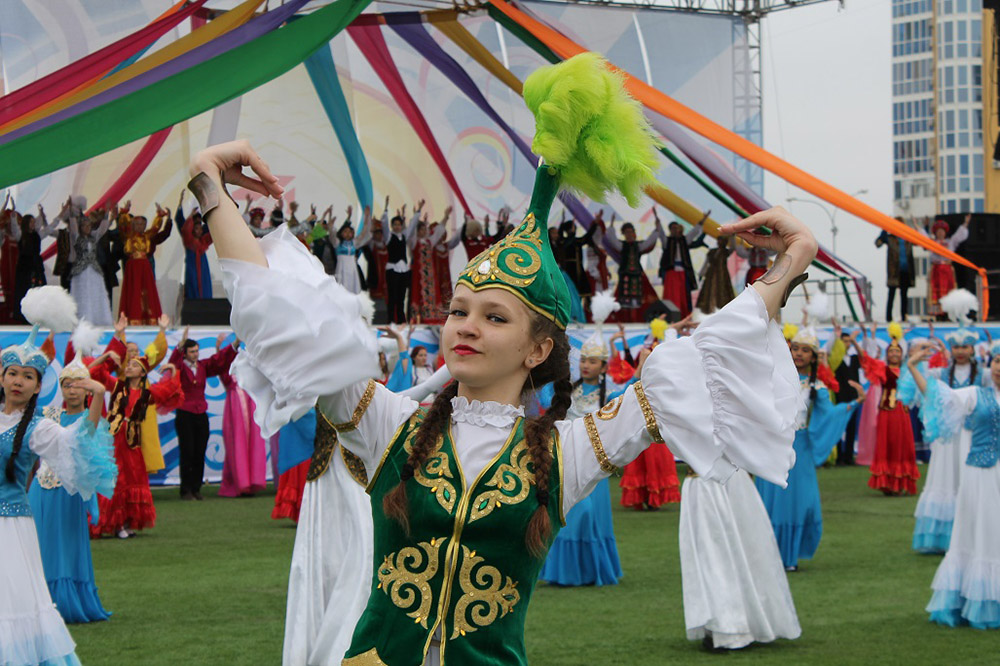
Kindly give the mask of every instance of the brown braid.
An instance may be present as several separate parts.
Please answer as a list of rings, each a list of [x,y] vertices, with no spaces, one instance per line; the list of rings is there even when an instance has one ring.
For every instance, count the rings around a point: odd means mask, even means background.
[[[414,439],[409,456],[401,472],[401,482],[383,497],[383,510],[386,516],[397,521],[403,528],[408,537],[410,533],[407,496],[405,485],[408,480],[413,477],[414,471],[422,465],[435,445],[437,439],[446,429],[450,421],[452,408],[451,399],[457,395],[458,382],[450,382],[437,396],[424,418]]]

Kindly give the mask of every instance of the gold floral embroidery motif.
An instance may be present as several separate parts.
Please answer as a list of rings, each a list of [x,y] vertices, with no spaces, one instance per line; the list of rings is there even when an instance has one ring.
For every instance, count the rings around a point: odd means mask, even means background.
[[[646,397],[641,381],[637,381],[633,386],[636,397],[644,416],[647,430],[654,442],[663,442],[664,440],[658,428],[653,410]]]
[[[448,479],[454,478],[450,465],[450,458],[447,453],[441,450],[443,445],[443,436],[439,436],[432,451],[428,455],[422,466],[414,472],[414,479],[420,484],[430,489],[439,504],[451,515],[457,502],[457,494],[453,482]],[[403,443],[405,451],[411,454],[413,441],[420,427],[413,427]]]
[[[463,560],[459,575],[459,582],[462,592],[456,604],[454,615],[454,626],[451,638],[456,638],[486,627],[511,612],[520,599],[517,583],[508,576],[504,577],[496,567],[483,565],[484,559],[463,545]]]
[[[542,248],[541,229],[537,224],[533,214],[529,214],[518,228],[513,231],[500,241],[481,253],[470,261],[460,277],[478,286],[488,282],[498,282],[514,287],[526,287],[532,284],[542,264],[539,252]]]
[[[428,615],[433,602],[433,593],[429,581],[438,573],[440,549],[446,538],[434,539],[428,542],[419,542],[416,547],[407,547],[387,556],[377,571],[379,583],[377,587],[385,592],[396,607],[407,612],[407,616],[427,629]]]
[[[584,418],[584,422],[593,450],[602,470],[609,474],[621,476],[623,470],[612,463],[606,453],[598,431],[592,414],[587,414]]]
[[[354,430],[359,426],[361,419],[367,410],[374,396],[376,389],[376,382],[370,379],[367,387],[353,413],[351,421],[333,425],[338,432],[346,432]]]
[[[388,666],[379,656],[375,648],[372,648],[371,650],[353,657],[343,659],[342,666]]]
[[[518,504],[526,498],[534,481],[532,460],[526,442],[523,438],[511,451],[508,463],[501,464],[485,486],[490,489],[482,491],[472,502],[469,522],[473,522],[490,514],[502,504]]]
[[[597,417],[602,420],[611,420],[616,417],[623,403],[624,395],[622,395],[603,406],[596,413]]]

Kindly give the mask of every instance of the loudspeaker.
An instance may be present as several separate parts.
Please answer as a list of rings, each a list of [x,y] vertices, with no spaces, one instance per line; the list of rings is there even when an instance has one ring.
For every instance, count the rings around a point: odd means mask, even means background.
[[[184,301],[181,314],[181,322],[186,325],[230,326],[231,305],[227,298],[220,299],[190,299]]]
[[[659,300],[649,305],[644,313],[645,319],[648,322],[665,314],[667,323],[674,323],[678,321],[682,318],[679,310],[672,301],[666,300]]]

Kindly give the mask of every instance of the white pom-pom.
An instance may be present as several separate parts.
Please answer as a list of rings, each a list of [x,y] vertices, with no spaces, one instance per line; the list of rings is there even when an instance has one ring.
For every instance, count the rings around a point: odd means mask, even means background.
[[[99,348],[99,344],[102,332],[85,319],[81,319],[79,323],[71,336],[71,341],[78,357],[87,356],[95,356]]]
[[[361,316],[367,323],[371,324],[372,323],[375,311],[375,304],[367,292],[363,291],[357,294],[358,302]]]
[[[822,322],[828,321],[832,316],[832,306],[831,299],[823,290],[819,290],[811,296],[810,302],[803,308],[813,321]]]
[[[599,324],[603,324],[612,313],[620,310],[621,306],[615,299],[612,290],[598,292],[591,298],[591,312],[594,323]]]
[[[77,324],[77,304],[67,291],[61,287],[52,285],[31,288],[21,302],[21,311],[24,317],[28,322],[57,333],[73,330]]]
[[[940,299],[940,304],[942,308],[948,315],[950,319],[964,325],[970,322],[968,315],[970,311],[974,310],[978,311],[979,303],[975,295],[964,289],[954,289]]]

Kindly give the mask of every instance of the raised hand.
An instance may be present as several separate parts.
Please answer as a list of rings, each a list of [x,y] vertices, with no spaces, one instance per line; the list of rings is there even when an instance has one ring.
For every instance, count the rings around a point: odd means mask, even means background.
[[[865,401],[866,394],[865,390],[861,384],[853,380],[849,380],[848,382],[850,386],[854,389],[858,397],[856,401],[861,402]]]
[[[158,324],[161,331],[165,331],[169,326],[171,321],[169,316],[166,314],[162,314],[158,319]]]
[[[118,319],[114,325],[115,337],[122,339],[124,339],[124,333],[126,329],[128,324],[128,320],[124,312],[120,314]]]
[[[211,177],[217,177],[224,183],[233,184],[263,195],[278,198],[285,192],[266,163],[251,146],[247,140],[238,140],[208,147],[198,153],[190,169],[192,177],[203,171]],[[249,167],[253,175],[243,174],[244,167]]]

